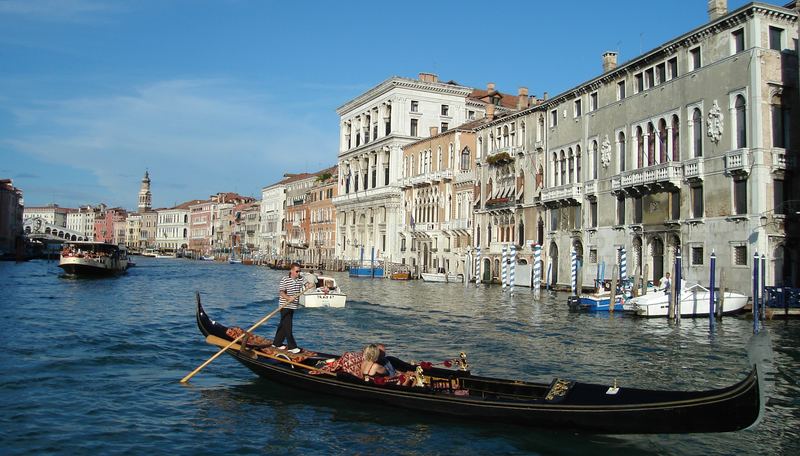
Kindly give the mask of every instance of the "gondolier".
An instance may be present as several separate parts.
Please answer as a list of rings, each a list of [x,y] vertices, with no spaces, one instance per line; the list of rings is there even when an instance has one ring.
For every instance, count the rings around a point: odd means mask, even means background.
[[[282,278],[279,284],[279,305],[282,307],[280,311],[281,317],[273,342],[273,346],[280,349],[286,349],[293,353],[298,353],[302,350],[297,345],[293,335],[293,318],[294,310],[299,309],[299,297],[304,288],[304,281],[300,276],[300,265],[297,263],[292,263],[289,269],[289,275]],[[283,345],[285,339],[287,345]]]

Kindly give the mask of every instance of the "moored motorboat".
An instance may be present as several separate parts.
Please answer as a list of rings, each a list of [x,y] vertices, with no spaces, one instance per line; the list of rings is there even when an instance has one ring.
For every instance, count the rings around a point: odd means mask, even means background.
[[[200,303],[198,294],[196,318],[198,326],[208,343],[221,347],[229,346],[227,353],[261,377],[289,387],[312,391],[324,395],[346,397],[365,404],[380,404],[422,412],[421,416],[437,414],[472,420],[510,423],[518,425],[578,432],[613,434],[726,432],[744,429],[757,422],[761,409],[758,374],[755,366],[745,378],[734,385],[708,391],[672,391],[639,389],[615,384],[611,385],[591,384],[557,378],[550,382],[542,383],[477,376],[467,370],[466,355],[462,356],[461,369],[440,368],[424,362],[411,364],[394,357],[386,357],[398,371],[415,372],[415,386],[385,382],[369,382],[341,370],[334,371],[326,368],[341,359],[338,355],[305,351],[295,355],[270,347],[271,341],[264,339],[257,345],[229,344],[235,340],[235,330],[209,318]]]
[[[317,307],[328,307],[341,308],[346,306],[346,295],[339,287],[334,278],[325,276],[318,276],[315,289],[304,292],[300,297],[299,301],[301,306],[312,308]]]
[[[128,256],[124,247],[100,242],[82,241],[66,242],[60,256],[59,267],[63,269],[66,274],[72,276],[91,276],[120,274],[128,270]]]
[[[681,287],[680,315],[688,317],[708,317],[711,297],[709,290],[696,283],[690,283],[683,280]],[[630,307],[637,316],[648,317],[666,317],[669,313],[669,297],[663,290],[655,291],[630,300]],[[747,303],[749,298],[745,295],[737,292],[726,291],[722,300],[723,306],[722,313],[727,315],[740,312]],[[720,304],[720,293],[717,289],[715,293],[715,306]]]
[[[464,278],[463,274],[449,273],[421,273],[422,280],[426,282],[447,283],[463,283]]]

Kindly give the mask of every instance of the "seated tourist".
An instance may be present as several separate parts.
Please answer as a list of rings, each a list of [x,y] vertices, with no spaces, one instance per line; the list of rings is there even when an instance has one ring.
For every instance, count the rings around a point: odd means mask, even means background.
[[[363,351],[363,359],[361,369],[362,375],[365,381],[373,380],[377,377],[381,377],[384,378],[390,376],[384,366],[378,362],[380,355],[380,351],[377,344],[368,344]]]

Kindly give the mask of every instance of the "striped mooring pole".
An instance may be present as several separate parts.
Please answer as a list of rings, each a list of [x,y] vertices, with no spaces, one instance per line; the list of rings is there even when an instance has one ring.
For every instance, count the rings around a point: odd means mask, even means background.
[[[476,246],[475,251],[476,251],[475,256],[475,281],[476,287],[480,282],[481,281],[480,274],[481,252],[481,250],[480,246]]]
[[[766,318],[766,307],[767,303],[766,284],[766,259],[765,254],[762,253],[761,258],[760,271],[761,275],[760,288],[760,294],[761,308],[760,317],[763,322]]]
[[[625,290],[626,292],[628,287],[627,284],[627,255],[625,247],[621,247],[620,252],[620,288],[623,293],[621,294],[625,295]]]
[[[577,255],[574,246],[571,249],[571,291],[573,296],[577,296]]]
[[[502,292],[506,291],[507,281],[507,245],[503,243],[501,254],[501,282]]]
[[[677,252],[675,260],[674,284],[672,286],[672,291],[674,295],[675,309],[675,323],[680,325],[681,317],[681,300],[682,260],[681,253]]]
[[[509,283],[510,293],[512,296],[514,292],[515,278],[516,254],[517,254],[516,249],[516,245],[512,244],[510,247],[511,252],[510,253],[510,266]]]
[[[534,245],[534,249],[533,282],[533,290],[535,299],[539,299],[541,290],[541,246],[537,244]]]

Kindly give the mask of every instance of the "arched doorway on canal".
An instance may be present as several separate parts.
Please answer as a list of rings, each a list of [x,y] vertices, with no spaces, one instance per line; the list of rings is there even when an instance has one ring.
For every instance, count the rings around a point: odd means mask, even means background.
[[[650,254],[652,265],[652,276],[650,279],[656,284],[664,274],[664,244],[660,237],[655,236],[651,238],[649,245]]]
[[[552,242],[549,250],[550,264],[549,268],[551,275],[550,280],[550,284],[554,285],[558,283],[559,258],[557,244],[554,242]],[[544,279],[547,279],[546,275]]]
[[[491,281],[491,260],[487,258],[486,257],[483,261],[483,270],[482,268],[483,277],[482,281],[485,283],[490,283]]]

